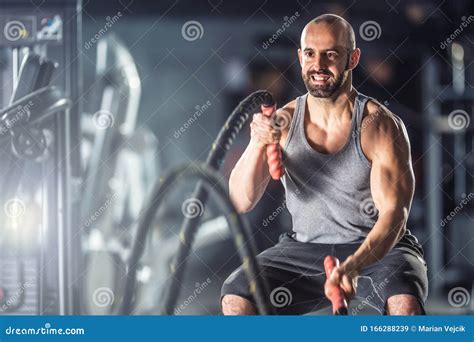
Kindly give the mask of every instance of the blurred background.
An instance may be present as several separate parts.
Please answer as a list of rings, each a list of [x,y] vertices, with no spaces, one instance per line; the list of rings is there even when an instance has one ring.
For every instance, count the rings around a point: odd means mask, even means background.
[[[308,21],[324,12],[341,15],[353,25],[362,57],[353,77],[355,89],[379,100],[404,120],[410,137],[416,180],[416,191],[408,226],[423,245],[429,271],[430,291],[426,309],[429,314],[473,314],[474,245],[473,174],[474,167],[472,114],[474,106],[474,4],[469,0],[379,1],[222,1],[169,1],[121,0],[91,1],[57,0],[1,1],[0,6],[0,104],[1,112],[0,205],[0,314],[117,314],[124,296],[126,273],[140,215],[155,184],[177,165],[203,163],[213,142],[234,107],[250,93],[261,88],[272,92],[280,106],[306,92],[300,73],[297,52],[301,30]],[[170,277],[169,265],[177,249],[181,224],[188,215],[200,216],[199,232],[188,257],[174,314],[220,315],[219,299],[221,284],[240,263],[226,220],[212,196],[205,206],[198,202],[186,207],[197,181],[189,178],[178,183],[157,212],[137,266],[134,314],[159,314],[163,306],[163,295]],[[283,190],[280,182],[272,182],[259,205],[246,216],[258,252],[275,244],[280,234],[291,230],[291,218],[285,208]],[[249,140],[249,129],[245,125],[227,154],[220,175],[224,183]],[[352,303],[352,314],[378,314],[360,298]],[[329,314],[325,309],[314,314]]]

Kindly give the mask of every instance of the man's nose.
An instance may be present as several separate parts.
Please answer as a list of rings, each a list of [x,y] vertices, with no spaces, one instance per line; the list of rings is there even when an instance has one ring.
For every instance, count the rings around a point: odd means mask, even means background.
[[[310,69],[314,70],[315,71],[319,71],[323,69],[325,69],[326,65],[324,61],[324,60],[320,54],[315,54],[314,58],[312,59]]]

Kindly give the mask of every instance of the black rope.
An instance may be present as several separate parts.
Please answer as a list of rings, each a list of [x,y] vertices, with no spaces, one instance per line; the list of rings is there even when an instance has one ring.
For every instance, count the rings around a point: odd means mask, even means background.
[[[273,106],[275,102],[271,93],[262,89],[251,94],[238,104],[229,117],[220,131],[216,139],[212,145],[211,150],[206,160],[206,166],[214,170],[218,170],[223,162],[226,153],[230,148],[235,138],[249,118],[250,114],[260,111],[262,105],[269,106]],[[169,290],[165,299],[165,303],[166,313],[173,314],[174,307],[178,296],[183,277],[183,271],[190,252],[190,248],[185,248],[181,243],[174,260],[184,260],[181,264],[176,262],[173,264],[179,265],[174,275],[166,286]],[[195,217],[186,217],[183,222],[180,230],[182,238],[188,246],[192,245],[194,241],[197,228],[201,217],[198,215]],[[208,194],[201,180],[196,185],[192,197],[193,198],[200,201],[203,206],[207,203]],[[149,216],[153,217],[158,207],[154,208],[150,205],[143,209],[144,216]],[[126,295],[125,300],[128,300]]]
[[[198,167],[194,166],[184,166],[176,169],[169,174],[161,184],[156,184],[152,192],[151,201],[141,217],[127,272],[123,303],[121,314],[128,315],[132,313],[134,307],[136,288],[136,274],[139,261],[144,252],[143,248],[148,233],[151,229],[155,214],[167,194],[181,177],[198,177],[206,186],[212,186],[219,198],[218,203],[224,210],[237,249],[243,263],[243,269],[247,276],[251,293],[255,299],[259,313],[264,314],[273,314],[273,309],[269,302],[268,288],[263,278],[259,276],[259,267],[255,257],[256,251],[250,237],[249,230],[243,219],[236,211],[224,187],[215,173],[205,166]],[[174,309],[180,285],[178,288],[167,293],[167,303],[173,307],[165,307],[166,314],[172,314]],[[178,269],[184,270],[183,265],[185,261],[177,257],[170,266],[173,279]],[[184,235],[180,234],[179,250],[185,249],[189,251],[192,247],[191,243],[185,240]]]
[[[212,145],[211,150],[206,160],[205,165],[214,170],[219,170],[227,152],[230,148],[235,138],[249,118],[252,113],[261,112],[261,105],[272,106],[276,103],[270,91],[260,90],[249,95],[236,106],[220,131],[216,139]],[[170,316],[173,312],[183,278],[183,272],[191,249],[180,246],[176,255],[175,260],[181,260],[182,263],[175,262],[178,267],[166,286],[169,289],[165,298],[165,310]],[[192,245],[194,241],[197,228],[201,217],[199,216],[185,218],[180,229],[181,235],[188,245]],[[194,190],[192,197],[205,205],[208,199],[208,193],[200,180]]]
[[[251,94],[238,104],[236,108],[232,112],[225,124],[221,129],[206,160],[206,165],[217,171],[221,165],[226,153],[230,148],[235,138],[249,118],[250,114],[260,112],[262,105],[269,106],[273,106],[275,102],[271,93],[262,89]]]

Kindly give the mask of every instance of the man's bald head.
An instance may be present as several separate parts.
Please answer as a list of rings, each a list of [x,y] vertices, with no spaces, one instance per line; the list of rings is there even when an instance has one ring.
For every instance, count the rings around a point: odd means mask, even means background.
[[[324,98],[330,98],[336,96],[343,89],[350,89],[352,81],[351,74],[352,70],[357,66],[360,56],[360,49],[356,48],[354,31],[351,25],[341,17],[333,14],[325,14],[315,18],[305,26],[301,36],[301,46],[298,50],[298,57],[300,62],[302,77],[308,91],[313,97]]]
[[[306,33],[311,25],[325,24],[329,26],[333,29],[342,33],[344,37],[344,41],[343,43],[346,48],[353,50],[356,48],[355,35],[354,31],[351,25],[343,18],[339,16],[332,14],[324,14],[315,18],[308,23],[305,27],[302,34],[301,38],[303,43],[303,38]]]

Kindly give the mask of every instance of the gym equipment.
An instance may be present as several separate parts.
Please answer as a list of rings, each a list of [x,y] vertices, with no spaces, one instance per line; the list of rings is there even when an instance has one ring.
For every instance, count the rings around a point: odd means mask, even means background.
[[[234,109],[219,133],[206,160],[205,165],[214,170],[218,170],[225,157],[225,153],[229,150],[236,136],[240,131],[244,124],[248,121],[250,113],[253,113],[260,109],[262,105],[272,108],[275,103],[272,95],[268,91],[260,90],[249,95]],[[168,291],[165,297],[165,312],[170,315],[173,313],[183,275],[183,271],[187,259],[189,255],[190,247],[194,241],[196,232],[196,228],[199,223],[200,217],[186,217],[180,230],[184,243],[180,244],[178,251],[173,264],[178,266],[167,287]],[[207,201],[208,195],[201,182],[196,185],[192,198],[198,199],[204,206]]]
[[[93,94],[98,94],[90,100],[94,114],[84,113],[82,117],[82,155],[85,167],[84,181],[82,185],[82,207],[81,220],[83,233],[84,271],[82,312],[94,314],[111,314],[115,308],[114,304],[103,306],[94,301],[96,289],[107,288],[118,298],[123,292],[122,280],[125,275],[127,258],[129,258],[140,210],[154,183],[159,177],[159,163],[157,159],[158,141],[153,133],[146,127],[136,128],[141,92],[141,83],[135,62],[130,52],[122,41],[115,34],[108,34],[97,41],[96,67]]]
[[[143,252],[143,247],[155,215],[166,194],[171,190],[175,182],[186,175],[188,177],[198,177],[203,182],[210,186],[214,187],[219,198],[219,204],[225,212],[226,217],[234,239],[236,247],[243,262],[243,268],[248,277],[251,291],[255,298],[259,312],[266,315],[274,312],[269,302],[269,293],[264,280],[258,277],[259,272],[259,268],[255,258],[256,252],[249,234],[249,230],[241,216],[236,211],[230,199],[228,198],[227,193],[218,176],[209,169],[204,166],[199,167],[189,166],[185,166],[176,169],[169,174],[161,184],[157,184],[150,199],[149,204],[140,221],[136,238],[127,273],[127,279],[121,314],[128,315],[133,312],[133,307],[136,279],[136,271],[139,260]],[[191,249],[191,244],[180,234],[181,243]],[[170,298],[165,303],[174,307],[175,298]],[[171,264],[171,273],[174,274],[177,269],[177,264]],[[165,307],[167,313],[169,308]]]
[[[11,104],[0,111],[0,131],[2,135],[0,139],[4,146],[11,146],[11,157],[19,159],[8,167],[2,190],[2,196],[7,199],[7,219],[2,229],[8,230],[10,225],[12,230],[5,232],[4,239],[6,235],[14,248],[13,253],[2,262],[2,277],[18,279],[16,284],[3,283],[4,302],[2,308],[2,313],[17,313],[39,305],[32,298],[30,294],[32,290],[36,292],[40,279],[36,273],[42,270],[35,267],[35,260],[27,249],[23,240],[29,241],[28,237],[21,238],[18,231],[22,217],[22,211],[26,211],[26,203],[17,197],[19,185],[25,185],[24,169],[27,165],[32,169],[38,169],[34,164],[47,162],[51,155],[51,141],[48,130],[44,128],[44,124],[55,114],[63,111],[70,107],[71,103],[57,87],[47,86],[51,79],[53,70],[56,66],[54,62],[43,60],[38,55],[30,54],[25,56],[20,71],[19,80],[23,83],[14,89]],[[24,197],[30,192],[35,193],[29,188],[22,192]],[[32,226],[27,223],[21,222],[22,229]],[[33,188],[39,184],[32,184]]]
[[[78,313],[80,298],[79,284],[75,280],[79,271],[80,260],[78,231],[75,226],[78,221],[76,217],[80,203],[76,187],[80,178],[79,119],[81,84],[79,71],[80,59],[78,45],[78,36],[81,30],[81,11],[80,2],[76,0],[62,0],[41,3],[41,11],[34,2],[26,0],[0,3],[0,47],[2,91],[0,95],[0,108],[7,108],[2,111],[0,140],[4,143],[0,165],[0,170],[4,176],[1,198],[2,208],[11,206],[10,217],[2,217],[2,235],[4,242],[0,251],[2,270],[1,281],[6,301],[19,290],[24,300],[7,307],[8,314],[67,314]],[[3,279],[15,279],[10,282]]]
[[[251,94],[237,105],[227,120],[224,126],[219,133],[206,160],[205,166],[214,170],[218,170],[224,159],[226,153],[230,148],[234,139],[248,119],[250,114],[260,109],[262,105],[272,108],[275,103],[271,94],[266,91],[260,90]],[[197,228],[201,216],[190,216],[185,218],[180,230],[180,244],[175,258],[172,265],[179,265],[170,267],[174,270],[174,275],[166,287],[167,291],[164,296],[165,312],[170,315],[174,313],[173,312],[179,292],[186,260],[189,255],[190,249],[194,241]],[[191,197],[201,202],[203,206],[207,202],[208,194],[201,181],[199,181]],[[130,298],[133,294],[132,288],[126,287],[122,313],[127,313],[131,312]],[[152,215],[156,212],[155,208],[148,206],[142,210],[144,216]],[[137,252],[135,248],[142,248],[135,245],[132,255]],[[268,312],[265,307],[260,309],[264,312]]]
[[[117,36],[110,34],[98,40],[97,47],[95,93],[100,94],[95,113],[91,115],[85,115],[82,122],[84,129],[83,134],[92,136],[89,154],[83,157],[87,165],[83,187],[83,197],[82,220],[83,222],[106,201],[105,195],[114,190],[107,184],[117,170],[117,165],[119,157],[119,151],[125,147],[127,141],[131,139],[135,132],[141,94],[141,83],[135,63],[129,51]]]
[[[474,77],[465,66],[465,56],[473,53],[466,35],[464,39],[460,38],[449,47],[452,69],[449,75],[445,75],[439,60],[425,55],[422,73],[424,136],[424,146],[426,153],[424,160],[426,203],[426,225],[428,229],[427,250],[427,258],[430,282],[430,294],[440,295],[444,287],[452,287],[464,284],[468,287],[473,285],[474,274],[471,261],[474,256],[473,249],[466,245],[474,236],[470,219],[460,213],[452,220],[442,223],[450,210],[446,210],[460,205],[467,195],[473,192],[472,176],[474,167],[472,156],[473,141],[472,105],[474,94],[472,87],[465,87],[465,83],[472,84]],[[445,166],[451,168],[452,185],[449,184],[447,176],[442,173]],[[473,208],[471,201],[461,210],[472,217]],[[444,78],[452,77],[452,82],[445,83]],[[474,302],[471,301],[471,313],[474,309]],[[448,251],[447,256],[440,251]],[[443,276],[438,275],[442,271]]]

